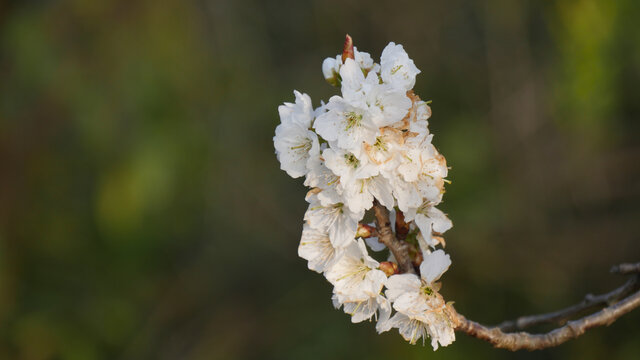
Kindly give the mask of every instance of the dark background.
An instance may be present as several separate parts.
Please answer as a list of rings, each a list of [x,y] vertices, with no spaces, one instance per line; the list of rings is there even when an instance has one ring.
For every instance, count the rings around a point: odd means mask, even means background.
[[[640,124],[640,25],[640,2],[635,0],[509,1],[218,1],[214,0],[46,1],[0,2],[0,359],[42,360],[47,359],[480,359],[627,359],[640,357],[640,310],[550,351],[512,354],[461,334],[453,345],[433,353],[429,346],[410,346],[395,331],[377,336],[373,323],[351,324],[347,315],[331,308],[331,286],[296,256],[307,190],[279,169],[272,143],[279,103],[293,100],[293,88],[310,94],[316,106],[337,91],[322,80],[321,61],[340,52],[345,32],[352,35],[357,46],[377,59],[388,41],[401,42],[420,70],[415,90],[424,100],[433,100],[430,127],[452,170],[443,208],[455,223],[446,236],[453,265],[444,278],[443,295],[468,317],[490,324],[520,315],[550,311],[580,301],[587,292],[602,293],[620,285],[625,279],[607,273],[611,264],[640,260]]]

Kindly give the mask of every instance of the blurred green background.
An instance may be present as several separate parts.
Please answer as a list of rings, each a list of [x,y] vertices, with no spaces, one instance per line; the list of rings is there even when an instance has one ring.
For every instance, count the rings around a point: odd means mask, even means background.
[[[580,301],[585,293],[609,291],[625,280],[607,273],[610,264],[640,260],[640,89],[640,2],[634,0],[510,1],[260,1],[256,0],[30,1],[0,2],[0,359],[40,360],[157,359],[567,359],[627,359],[640,357],[640,310],[557,348],[534,353],[508,353],[461,334],[453,345],[433,353],[430,347],[410,346],[395,332],[377,335],[372,323],[351,324],[347,315],[331,308],[329,284],[297,257],[306,189],[279,169],[272,143],[279,103],[293,100],[293,88],[310,94],[316,106],[337,91],[322,80],[321,61],[340,52],[345,32],[352,35],[358,48],[376,57],[390,40],[402,44],[420,69],[415,92],[432,102],[434,142],[453,166],[443,208],[456,225],[445,236],[454,264],[444,278],[443,294],[466,316],[490,324],[526,314],[550,311]]]

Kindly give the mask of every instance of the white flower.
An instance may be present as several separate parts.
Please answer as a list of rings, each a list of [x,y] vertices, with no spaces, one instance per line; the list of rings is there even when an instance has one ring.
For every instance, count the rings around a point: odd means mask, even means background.
[[[325,165],[335,174],[340,177],[340,181],[343,187],[343,188],[348,187],[358,179],[365,179],[377,175],[378,171],[379,171],[375,164],[370,163],[367,157],[362,154],[362,151],[357,151],[353,152],[336,147],[334,148],[329,148],[323,151],[322,155],[325,160]]]
[[[425,175],[431,177],[442,177],[440,172],[436,171],[441,169],[434,167],[438,164],[435,158],[437,152],[431,142],[431,135],[422,139],[422,141],[415,141],[416,138],[408,139],[406,142],[402,152],[401,163],[397,169],[398,173],[408,182],[412,182],[417,181],[420,175]],[[446,176],[446,171],[444,175]]]
[[[407,342],[413,345],[421,338],[424,340],[427,335],[427,324],[417,319],[412,319],[401,313],[396,313],[395,315],[386,321],[378,323],[377,330],[380,333],[385,332],[393,328],[398,328],[399,332]]]
[[[404,90],[398,90],[386,84],[380,84],[376,73],[370,73],[366,80],[366,84],[363,88],[364,98],[376,126],[380,127],[389,126],[401,120],[406,116],[411,105],[411,101]]]
[[[432,338],[431,343],[434,349],[438,349],[438,345],[447,346],[455,340],[453,325],[449,315],[447,306],[442,297],[438,292],[440,286],[436,282],[451,264],[450,258],[442,250],[438,250],[425,256],[420,268],[421,275],[420,279],[415,274],[403,274],[390,276],[386,284],[387,289],[386,294],[388,299],[393,302],[393,307],[398,313],[391,318],[387,324],[381,326],[385,331],[392,327],[397,327],[404,338],[413,343],[419,338],[427,334]]]
[[[392,194],[392,189],[387,179],[379,175],[364,179],[360,179],[350,182],[345,182],[343,186],[343,196],[347,205],[352,211],[357,212],[370,209],[373,205],[374,198],[378,200],[381,204],[389,209],[392,209],[394,205],[394,200]]]
[[[358,221],[363,218],[364,213],[353,213],[341,203],[327,206],[323,206],[317,198],[317,195],[311,195],[309,199],[310,204],[308,209],[304,216],[304,220],[307,221],[310,227],[319,231],[328,233],[332,245],[336,248],[344,248],[354,241],[357,228]]]
[[[431,143],[431,135],[428,139],[428,144],[425,146],[428,150],[427,154],[432,155],[427,158],[423,158],[421,171],[420,175],[428,177],[434,179],[441,179],[446,177],[448,173],[448,169],[446,164],[446,160],[437,150]]]
[[[450,229],[453,225],[450,219],[441,211],[433,206],[433,204],[427,202],[419,207],[417,210],[413,220],[418,227],[425,241],[431,246],[435,246],[438,242],[432,240],[432,232],[434,231],[441,234]]]
[[[353,151],[359,147],[362,143],[373,144],[380,127],[389,126],[405,118],[413,103],[404,90],[399,90],[386,84],[380,84],[378,76],[375,72],[370,72],[366,78],[362,70],[353,59],[347,59],[340,69],[342,97],[336,96],[332,97],[326,106],[327,112],[319,115],[315,123],[315,127],[318,134],[328,141],[337,141],[339,147]]]
[[[296,178],[305,175],[308,171],[308,163],[311,157],[319,155],[319,143],[317,135],[309,129],[313,120],[313,110],[311,107],[311,100],[308,95],[294,91],[296,98],[296,104],[286,103],[279,107],[281,122],[276,129],[275,135],[273,139],[277,157],[281,164],[281,169],[287,172],[291,177]]]
[[[412,105],[406,117],[400,122],[393,125],[403,130],[408,130],[414,134],[420,143],[424,137],[429,136],[428,121],[431,115],[431,110],[428,104],[420,99],[420,98],[411,91],[406,94],[412,100]]]
[[[439,204],[442,200],[444,192],[444,186],[445,180],[440,177],[432,177],[427,175],[421,174],[417,182],[415,182],[417,188],[423,200],[433,203],[435,205]],[[415,209],[410,209],[406,212],[413,212]]]
[[[431,344],[434,350],[437,350],[439,346],[447,346],[455,341],[455,335],[454,326],[448,309],[445,304],[445,310],[429,313],[424,317],[428,319],[426,322],[428,335],[431,337]]]
[[[348,58],[340,69],[341,83],[341,90],[343,98],[350,102],[355,103],[362,101],[363,91],[369,84],[377,83],[378,82],[373,80],[377,79],[376,73],[370,73],[366,79],[374,79],[367,82],[364,74],[362,70],[355,60]]]
[[[400,163],[400,157],[404,147],[404,141],[403,132],[394,128],[388,127],[384,127],[380,129],[380,135],[376,137],[376,140],[374,144],[364,144],[363,147],[364,152],[369,159],[369,161],[377,165],[382,175],[388,179],[390,179],[396,176],[397,168]]]
[[[366,78],[361,68],[352,59],[347,59],[340,71],[342,82],[342,97],[351,104],[366,108],[377,128],[391,125],[401,120],[407,115],[409,110],[412,106],[412,101],[407,95],[405,90],[399,90],[387,84],[381,84],[377,73],[373,72],[369,72]]]
[[[326,167],[325,163],[321,156],[315,156],[308,161],[308,172],[305,179],[304,185],[321,190],[317,193],[317,197],[323,206],[328,206],[332,204],[343,203],[342,193],[342,189],[339,187],[340,177]]]
[[[401,164],[397,168],[397,173],[401,175],[405,182],[413,182],[417,181],[422,165],[421,154],[422,156],[423,149],[417,148],[407,148],[403,151],[403,155],[401,159]]]
[[[342,306],[345,313],[351,315],[351,321],[354,323],[358,323],[370,319],[375,316],[379,322],[385,323],[389,319],[391,312],[391,305],[387,299],[382,295],[372,296],[365,300],[361,301],[345,301],[339,294],[334,294],[332,297],[333,304],[336,309],[338,309]]]
[[[332,85],[337,86],[338,84],[339,74],[341,63],[341,56],[339,55],[334,58],[329,57],[324,60],[322,64],[322,70],[324,78]]]
[[[366,92],[373,87],[379,86],[376,73],[370,73],[366,81],[361,69],[353,59],[347,59],[345,63],[340,70],[340,74],[342,81],[342,97],[333,95],[325,107],[327,111],[319,115],[315,123],[315,128],[318,134],[328,141],[337,141],[337,145],[341,148],[354,151],[360,148],[363,142],[373,144],[381,122],[380,106],[373,106],[376,102],[383,106],[378,99],[367,99]],[[402,110],[394,110],[399,106],[392,106],[390,111],[394,114]]]
[[[368,255],[365,244],[361,238],[356,241],[352,240],[350,245],[345,249],[343,254],[330,269],[326,271],[325,276],[334,286],[334,293],[339,296],[342,302],[360,302],[365,301],[372,297],[379,295],[387,278],[384,272],[378,269],[379,263]]]
[[[403,47],[392,42],[390,42],[383,51],[381,57],[381,76],[383,81],[399,89],[409,90],[412,89],[415,83],[415,77],[420,72],[415,65],[413,61],[408,56]]]
[[[437,250],[425,256],[420,268],[421,277],[428,286],[433,286],[436,281],[440,279],[440,278],[447,270],[451,264],[450,256],[442,250]]]
[[[455,340],[451,318],[451,308],[439,293],[439,279],[451,264],[450,258],[442,250],[432,251],[438,243],[444,245],[444,239],[438,235],[452,227],[451,221],[436,206],[442,201],[448,168],[445,159],[435,148],[428,127],[432,109],[412,91],[418,70],[401,45],[389,43],[382,52],[380,64],[376,64],[369,54],[353,48],[353,58],[342,59],[341,55],[325,59],[322,65],[323,75],[328,82],[340,88],[340,93],[313,110],[309,95],[294,92],[297,101],[279,106],[281,123],[276,129],[274,144],[281,168],[293,177],[305,176],[304,185],[311,187],[305,199],[310,203],[304,217],[305,222],[298,250],[299,256],[307,260],[309,269],[322,273],[333,286],[333,305],[351,315],[352,323],[376,318],[379,333],[395,327],[412,344],[429,336],[433,347],[446,346]],[[395,233],[395,212],[401,211],[412,235],[416,235],[423,257],[419,276],[412,274],[386,275],[380,268],[380,264],[369,255],[365,241],[373,252],[387,248],[375,236],[364,240],[355,236],[377,235],[366,231],[357,232],[359,222],[363,221],[365,212],[373,207],[374,199],[389,209],[392,229]],[[396,261],[393,254],[388,252],[389,261]],[[397,312],[391,317],[392,308]]]
[[[311,228],[308,224],[304,224],[301,240],[298,249],[298,255],[302,258],[308,261],[308,267],[312,270],[321,273],[327,270],[335,261],[339,257],[341,253],[340,249],[335,249],[331,243],[328,233]]]
[[[325,78],[330,84],[337,86],[339,82],[340,69],[342,65],[342,55],[336,55],[338,56],[326,58],[322,64],[322,71]],[[354,60],[361,69],[367,73],[371,71],[375,72],[379,71],[379,65],[375,64],[369,53],[357,51],[357,47],[354,47]]]
[[[279,124],[276,129],[276,133],[273,139],[277,157],[281,164],[281,169],[287,172],[291,177],[296,178],[306,175],[308,171],[308,163],[311,157],[319,155],[319,142],[316,134],[297,123]]]
[[[371,57],[369,53],[358,51],[357,47],[354,46],[354,59],[357,64],[365,71],[375,70],[376,65]]]
[[[401,211],[406,213],[410,208],[416,208],[421,205],[423,201],[420,190],[417,183],[410,183],[403,180],[400,176],[396,176],[390,180],[393,190],[393,194],[397,201],[398,207]]]
[[[374,143],[378,129],[364,103],[355,103],[347,101],[341,97],[337,96],[332,96],[326,106],[328,111],[320,115],[315,121],[314,126],[317,133],[324,139],[330,142],[337,141],[337,144],[340,148],[351,151],[358,151],[361,147],[363,143]]]
[[[306,94],[302,94],[294,89],[294,94],[296,98],[295,104],[289,103],[285,103],[278,107],[279,114],[282,124],[297,123],[306,128],[310,128],[314,118],[314,112],[310,97]]]
[[[428,124],[428,120],[431,115],[431,110],[427,103],[421,100],[419,100],[414,102],[413,106],[415,110],[415,115],[410,122],[410,126],[409,131],[425,136],[429,136]]]
[[[418,207],[427,202],[434,204],[440,203],[444,190],[444,178],[447,174],[447,169],[445,160],[437,151],[430,142],[431,135],[423,139],[421,143],[417,144],[411,141],[412,139],[407,140],[406,145],[400,158],[401,163],[397,168],[397,177],[391,179],[391,181],[400,210],[404,212],[409,221],[413,219]]]

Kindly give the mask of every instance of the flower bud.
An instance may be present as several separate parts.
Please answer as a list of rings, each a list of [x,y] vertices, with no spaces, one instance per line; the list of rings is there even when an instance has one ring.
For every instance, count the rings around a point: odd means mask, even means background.
[[[357,228],[356,237],[367,238],[374,236],[376,229],[372,226],[364,224],[359,223]]]
[[[380,263],[379,268],[382,271],[388,276],[394,275],[399,273],[398,269],[398,265],[396,263],[392,262],[385,261]]]
[[[342,56],[342,63],[346,63],[345,62],[347,58],[354,59],[355,61],[354,50],[353,41],[351,37],[347,34],[345,38],[345,39]]]
[[[339,61],[339,57],[335,58],[327,58],[323,61],[322,68],[323,75],[326,81],[333,86],[340,87],[340,79],[339,72],[341,63]]]

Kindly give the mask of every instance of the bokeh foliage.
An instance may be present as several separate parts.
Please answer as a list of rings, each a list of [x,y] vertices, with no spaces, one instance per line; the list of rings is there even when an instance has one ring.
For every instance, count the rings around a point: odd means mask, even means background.
[[[293,99],[293,88],[310,94],[316,105],[335,91],[321,79],[321,59],[339,52],[344,34],[350,32],[359,48],[376,57],[389,40],[403,44],[421,71],[415,92],[432,101],[435,142],[453,168],[443,208],[455,222],[446,242],[454,264],[444,279],[444,293],[464,315],[491,324],[522,314],[549,311],[580,300],[585,293],[607,291],[623,281],[605,273],[612,263],[640,260],[640,144],[639,140],[640,84],[640,4],[634,0],[506,1],[261,1],[257,0],[125,1],[9,1],[0,7],[0,358],[27,360],[62,359],[366,359],[631,358],[640,357],[640,314],[633,313],[606,329],[598,329],[559,348],[536,353],[507,353],[461,335],[455,344],[433,354],[429,347],[407,345],[395,332],[378,336],[371,324],[351,325],[347,316],[330,308],[330,286],[295,256],[305,208],[303,181],[288,178],[275,159],[271,137],[278,122],[276,105]]]

